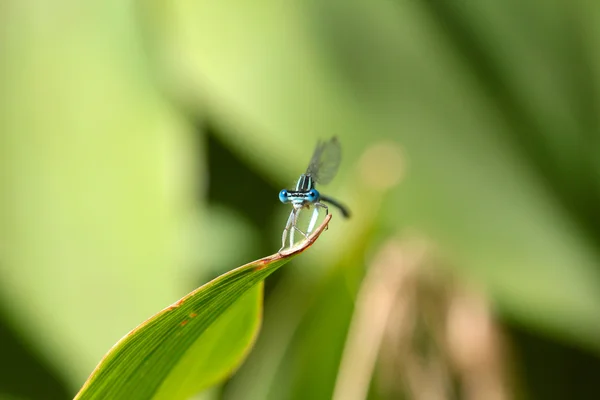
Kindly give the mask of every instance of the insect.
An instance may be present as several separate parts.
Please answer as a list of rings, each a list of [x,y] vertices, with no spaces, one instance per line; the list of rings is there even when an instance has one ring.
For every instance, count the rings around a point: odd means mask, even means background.
[[[285,204],[291,203],[293,207],[282,235],[282,246],[279,252],[285,249],[288,232],[290,235],[290,247],[294,246],[294,231],[297,231],[306,238],[312,231],[316,223],[319,212],[319,208],[323,208],[327,215],[329,209],[325,202],[338,208],[344,217],[348,218],[350,214],[347,208],[337,201],[329,197],[322,195],[319,191],[315,189],[315,184],[327,184],[332,180],[337,172],[341,158],[341,146],[336,136],[327,141],[319,141],[314,151],[308,167],[305,173],[301,175],[297,182],[295,190],[290,190],[284,189],[280,191],[279,196],[280,201]],[[302,209],[310,209],[311,205],[315,207],[309,223],[307,231],[305,233],[297,227],[298,216]]]

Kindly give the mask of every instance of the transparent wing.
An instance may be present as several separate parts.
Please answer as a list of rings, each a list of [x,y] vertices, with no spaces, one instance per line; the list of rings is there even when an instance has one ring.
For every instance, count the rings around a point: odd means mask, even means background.
[[[341,159],[341,147],[337,138],[335,136],[328,141],[320,141],[318,142],[306,172],[306,174],[311,176],[315,182],[322,184],[327,184],[332,180],[337,172]]]

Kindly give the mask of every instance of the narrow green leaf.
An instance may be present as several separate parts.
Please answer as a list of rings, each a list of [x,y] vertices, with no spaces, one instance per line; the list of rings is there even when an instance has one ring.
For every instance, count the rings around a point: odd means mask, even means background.
[[[259,325],[259,313],[255,313],[254,321],[249,322],[249,330],[235,325],[236,318],[244,319],[256,309],[256,298],[262,296],[261,284],[266,277],[312,245],[325,228],[331,218],[330,214],[307,240],[288,250],[250,263],[226,273],[197,289],[152,317],[130,332],[114,346],[95,369],[78,394],[75,399],[149,399],[154,398],[183,399],[200,390],[216,383],[234,369],[248,351]],[[222,353],[231,343],[234,352]],[[233,328],[220,338],[218,333],[228,328]]]

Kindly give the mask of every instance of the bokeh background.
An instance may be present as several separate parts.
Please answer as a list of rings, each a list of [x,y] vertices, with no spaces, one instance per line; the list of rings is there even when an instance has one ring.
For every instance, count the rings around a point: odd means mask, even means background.
[[[565,399],[589,399],[600,395],[600,5],[592,1],[538,0],[481,0],[137,1],[3,0],[0,4],[0,399],[71,399],[103,354],[121,337],[141,321],[219,273],[277,251],[289,208],[278,203],[278,190],[291,186],[305,167],[317,140],[338,135],[344,151],[339,176],[322,191],[347,203],[354,216],[346,221],[335,210],[330,228],[310,251],[268,279],[262,332],[250,357],[229,381],[198,398],[211,399]]]

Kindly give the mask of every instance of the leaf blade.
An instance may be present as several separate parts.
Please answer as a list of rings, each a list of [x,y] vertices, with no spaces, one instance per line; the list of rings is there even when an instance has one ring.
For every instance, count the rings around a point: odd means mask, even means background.
[[[328,215],[324,221],[306,241],[286,251],[247,264],[220,276],[188,294],[175,303],[159,312],[134,329],[120,340],[104,357],[85,383],[75,398],[79,400],[107,398],[116,399],[143,399],[154,398],[158,393],[162,398],[166,393],[160,390],[162,385],[168,379],[175,379],[168,384],[174,386],[179,377],[172,378],[171,374],[177,367],[187,352],[197,341],[203,339],[203,333],[219,319],[243,294],[260,283],[270,274],[310,247],[328,225],[332,215]],[[185,382],[188,376],[179,376],[180,382]],[[223,375],[231,371],[233,366],[229,366]],[[197,380],[195,386],[202,387]],[[184,395],[185,391],[181,390],[180,395]],[[176,398],[170,393],[171,399]]]

